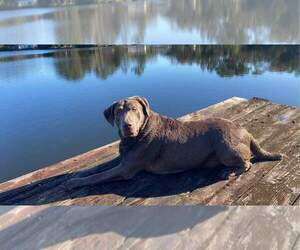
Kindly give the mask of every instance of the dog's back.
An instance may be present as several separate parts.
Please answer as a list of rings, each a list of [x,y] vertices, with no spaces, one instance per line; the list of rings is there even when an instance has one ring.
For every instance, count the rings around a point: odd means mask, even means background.
[[[229,133],[231,129],[237,128],[233,123],[227,120],[217,118],[188,122],[184,122],[171,118],[160,116],[156,114],[159,118],[155,125],[152,129],[155,130],[153,138],[147,150],[152,151],[151,147],[154,146],[156,151],[159,146],[159,151],[151,161],[149,167],[152,172],[161,173],[168,173],[184,171],[201,165],[214,153],[214,145],[218,140],[222,141],[222,136]]]

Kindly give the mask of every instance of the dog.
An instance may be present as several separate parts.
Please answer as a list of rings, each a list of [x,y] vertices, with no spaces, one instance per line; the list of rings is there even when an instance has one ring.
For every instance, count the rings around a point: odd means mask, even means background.
[[[251,134],[245,129],[229,120],[221,118],[209,118],[196,121],[182,121],[163,116],[151,110],[148,102],[146,98],[138,96],[133,96],[126,99],[115,102],[103,112],[106,119],[112,126],[116,125],[121,139],[119,146],[119,150],[121,161],[119,165],[103,172],[84,177],[71,179],[66,183],[69,188],[74,188],[82,186],[114,181],[130,179],[142,170],[156,174],[163,174],[178,173],[195,168],[212,168],[222,165],[225,167],[231,167],[237,169],[232,173],[237,176],[251,167],[251,160],[259,161],[278,160],[282,160],[282,154],[272,153],[263,150]]]

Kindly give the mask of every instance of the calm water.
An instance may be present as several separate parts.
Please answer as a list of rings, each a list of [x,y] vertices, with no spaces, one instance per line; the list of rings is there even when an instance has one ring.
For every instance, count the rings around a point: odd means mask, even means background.
[[[23,1],[15,0],[0,1],[0,38],[0,44],[86,44],[90,43],[105,44],[130,44],[134,43],[157,44],[250,44],[266,44],[275,43],[300,44],[299,17],[299,0],[293,0],[212,0],[147,0],[125,1],[77,0],[63,1],[67,6],[57,7],[61,1],[29,0]]]
[[[166,115],[177,117],[234,96],[249,98],[255,96],[269,99],[277,103],[299,106],[299,46],[201,46],[120,47],[62,50],[50,51],[0,52],[0,115],[1,119],[0,132],[0,181],[6,180],[109,143],[118,139],[115,129],[106,122],[102,114],[103,110],[115,100],[134,95],[142,95],[148,99],[153,109]]]

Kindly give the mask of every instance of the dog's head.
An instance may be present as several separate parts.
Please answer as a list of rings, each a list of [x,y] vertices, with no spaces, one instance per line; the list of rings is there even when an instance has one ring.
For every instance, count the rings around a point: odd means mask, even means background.
[[[116,124],[119,130],[120,136],[124,138],[127,137],[136,137],[141,131],[143,126],[148,118],[150,113],[150,109],[148,101],[143,97],[133,96],[126,99],[115,102],[109,107],[104,111],[104,115],[107,121],[113,126]]]

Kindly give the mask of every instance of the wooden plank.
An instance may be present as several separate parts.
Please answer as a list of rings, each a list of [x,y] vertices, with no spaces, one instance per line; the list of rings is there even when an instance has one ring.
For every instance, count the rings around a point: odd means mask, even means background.
[[[296,133],[293,140],[285,145],[287,152],[288,158],[282,161],[277,164],[264,176],[253,186],[254,187],[238,199],[235,203],[249,205],[247,204],[256,205],[266,205],[270,204],[279,205],[291,205],[296,200],[300,193],[300,159],[299,146],[300,146],[298,138],[300,138],[300,133]]]
[[[241,175],[237,181],[231,183],[223,188],[217,195],[213,195],[209,201],[207,201],[209,205],[220,204],[239,204],[238,199],[246,193],[250,192],[251,188],[256,186],[263,176],[267,175],[276,165],[280,164],[280,162],[264,162],[260,163],[256,163],[248,172]],[[298,125],[300,121],[299,111],[298,113],[298,117],[291,116],[287,125],[283,127],[278,124],[269,126],[269,130],[273,130],[273,134],[269,135],[268,128],[266,132],[267,137],[263,135],[258,138],[262,145],[266,150],[275,151],[273,152],[279,151],[286,154],[291,157],[293,156],[294,152],[290,152],[289,145],[295,147],[298,143],[297,139],[298,137],[299,129]],[[281,163],[286,165],[286,159]],[[293,144],[288,144],[292,141]],[[291,122],[295,120],[295,123]]]
[[[300,231],[298,219],[300,210],[291,206],[282,206],[278,207],[268,206],[243,206],[239,207],[231,206],[165,206],[161,207],[151,206],[63,206],[16,206],[0,214],[0,240],[1,250],[22,249],[150,249],[204,249],[223,249],[225,245],[227,249],[299,249],[299,235]]]
[[[294,201],[292,204],[292,205],[299,206],[300,206],[300,195],[298,195],[298,196]]]
[[[235,210],[224,222],[217,230],[205,243],[206,249],[214,249],[213,247],[217,245],[220,246],[216,249],[222,249],[225,245],[227,249],[294,249],[293,247],[299,236],[299,227],[294,220],[299,216],[299,208],[298,210],[294,207],[281,207],[259,206],[241,206],[237,207],[230,207],[230,211],[234,208]],[[292,239],[288,244],[286,241],[287,237],[291,237],[282,232],[288,232],[291,225],[293,225],[292,229],[293,233]],[[232,236],[236,237],[234,241],[229,240]],[[242,222],[235,226],[236,221]],[[247,244],[251,243],[251,247]],[[261,241],[258,239],[264,239]]]
[[[245,121],[246,120],[250,118],[247,117],[252,117],[254,112],[263,109],[267,106],[270,106],[275,105],[268,101],[264,99],[254,98],[252,99],[251,99],[246,102],[241,103],[228,109],[223,113],[221,117],[235,121],[239,120],[239,118],[243,117]],[[255,112],[258,113],[260,112]]]
[[[121,204],[128,205],[158,205],[156,204],[165,205],[175,205],[180,202],[182,195],[200,187],[203,183],[207,183],[208,179],[207,176],[212,172],[207,170],[203,171],[196,169],[179,174],[161,175],[153,175],[153,180],[147,184],[144,188],[139,190],[132,195],[132,198],[127,197],[125,201]]]
[[[246,106],[249,102],[245,99],[237,97],[233,97],[231,98],[216,104],[209,106],[206,108],[200,110],[183,116],[178,118],[180,120],[185,121],[194,120],[198,120],[202,118],[207,118],[211,117],[222,116],[226,110],[236,107],[242,104],[243,102]]]
[[[99,148],[89,151],[85,153],[68,159],[60,162],[41,169],[8,181],[0,184],[0,192],[6,191],[12,189],[36,182],[44,179],[63,174],[77,171],[82,169],[89,168],[93,167],[108,161],[116,157],[119,141],[117,141]]]

